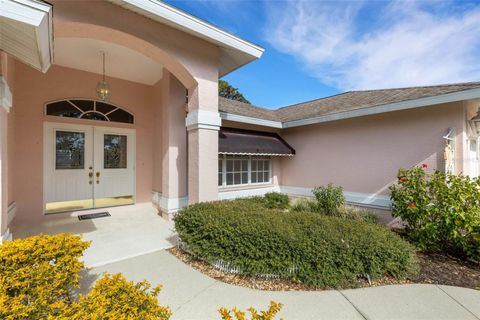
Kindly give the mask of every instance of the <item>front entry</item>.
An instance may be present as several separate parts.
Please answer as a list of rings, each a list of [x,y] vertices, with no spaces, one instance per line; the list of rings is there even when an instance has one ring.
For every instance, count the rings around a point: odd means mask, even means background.
[[[135,133],[134,129],[51,123],[45,123],[44,134],[44,209],[46,213],[60,212],[131,204],[135,203]]]

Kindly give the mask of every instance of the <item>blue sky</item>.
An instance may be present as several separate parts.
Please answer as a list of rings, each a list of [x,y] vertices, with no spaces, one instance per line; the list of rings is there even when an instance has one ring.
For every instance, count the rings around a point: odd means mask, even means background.
[[[260,59],[228,75],[224,79],[239,89],[253,104],[270,108],[275,108],[339,93],[343,91],[424,85],[470,81],[480,81],[480,1],[293,1],[213,0],[168,0],[167,2],[234,34],[264,47],[266,51]]]

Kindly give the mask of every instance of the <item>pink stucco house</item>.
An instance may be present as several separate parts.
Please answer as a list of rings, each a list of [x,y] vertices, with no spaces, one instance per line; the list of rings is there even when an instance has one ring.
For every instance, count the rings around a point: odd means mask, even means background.
[[[480,82],[426,87],[351,92],[272,110],[220,98],[217,93],[218,79],[262,56],[262,48],[161,2],[137,0],[75,1],[3,0],[0,13],[0,232],[2,239],[11,238],[9,225],[14,221],[33,224],[52,214],[75,214],[81,210],[123,205],[156,207],[163,216],[170,217],[180,208],[191,203],[256,195],[276,190],[294,196],[308,196],[312,187],[330,182],[343,186],[348,202],[384,209],[389,207],[388,186],[394,182],[398,168],[426,162],[431,168],[476,176],[479,172],[477,116],[480,105]]]

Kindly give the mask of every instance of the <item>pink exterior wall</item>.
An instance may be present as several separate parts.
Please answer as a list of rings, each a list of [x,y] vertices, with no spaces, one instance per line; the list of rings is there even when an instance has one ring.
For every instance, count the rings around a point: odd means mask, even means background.
[[[162,192],[162,156],[163,152],[162,141],[162,134],[163,120],[161,108],[162,106],[162,79],[154,85],[153,88],[152,104],[153,108],[153,139],[152,145],[153,149],[152,180],[152,191],[160,193]]]
[[[56,37],[83,37],[104,40],[130,47],[163,64],[180,80],[186,88],[193,89],[198,85],[199,108],[217,110],[218,106],[217,88],[219,55],[219,50],[217,46],[202,39],[159,23],[106,1],[89,1],[87,6],[84,1],[76,1],[54,0],[53,2],[55,12],[54,29]]]
[[[187,196],[187,153],[185,120],[186,114],[186,89],[173,75],[164,69],[163,79],[154,86],[155,90],[154,101],[156,107],[155,124],[155,133],[154,164],[154,191],[161,192],[163,197],[168,198],[178,198]]]
[[[282,131],[282,137],[298,152],[294,158],[282,158],[282,165],[281,185],[288,186],[312,188],[319,185],[324,185],[330,182],[343,187],[345,191],[372,194],[388,194],[388,186],[396,180],[397,169],[423,163],[427,163],[431,169],[443,170],[444,166],[443,152],[445,143],[442,137],[446,135],[449,127],[455,127],[457,131],[456,152],[456,165],[458,172],[462,172],[462,139],[465,120],[462,102],[410,110],[387,113],[289,129]]]
[[[7,214],[8,202],[7,203],[8,195],[8,190],[7,186],[8,182],[8,177],[7,170],[8,172],[7,151],[7,135],[5,134],[7,129],[7,112],[4,108],[0,106],[0,241],[2,240],[2,236],[6,233],[8,226]]]
[[[163,132],[162,147],[163,157],[162,161],[163,165],[163,195],[168,198],[178,198],[187,196],[187,137],[185,124],[186,110],[186,91],[182,84],[171,74],[167,73],[164,77],[165,90],[162,102]]]
[[[11,178],[13,175],[14,162],[12,149],[14,145],[13,120],[13,115],[14,111],[13,102],[9,112],[0,105],[0,237],[4,235],[8,228],[9,221],[8,210],[9,205],[12,204],[14,197],[13,183]],[[13,94],[15,83],[15,76],[14,59],[5,52],[0,51],[0,75],[4,80],[10,91]]]
[[[70,122],[95,125],[109,125],[97,121],[81,120],[44,116],[44,104],[49,101],[75,97],[96,99],[95,86],[100,77],[99,75],[53,65],[45,75],[21,63],[16,63],[15,89],[17,93],[15,97],[15,144],[14,155],[15,169],[13,178],[17,204],[17,219],[24,220],[41,219],[43,215],[43,165],[42,161],[43,147],[43,121]],[[113,94],[110,102],[123,107],[135,115],[136,143],[136,186],[137,202],[147,202],[151,201],[152,177],[152,163],[153,159],[152,146],[154,125],[152,103],[153,90],[150,86],[117,79],[108,78]],[[114,126],[117,124],[109,123]]]
[[[14,122],[13,120],[15,112],[15,108],[12,106],[9,113],[7,115],[7,147],[8,175],[13,176],[13,172],[15,164],[14,161],[14,140],[15,142],[14,133]],[[13,97],[15,95],[15,81],[14,83],[15,75],[15,62],[14,58],[7,54],[2,51],[0,61],[0,74],[5,78]],[[8,192],[8,198],[7,202],[9,206],[15,199],[13,184],[13,179],[8,179],[8,184],[7,188]]]

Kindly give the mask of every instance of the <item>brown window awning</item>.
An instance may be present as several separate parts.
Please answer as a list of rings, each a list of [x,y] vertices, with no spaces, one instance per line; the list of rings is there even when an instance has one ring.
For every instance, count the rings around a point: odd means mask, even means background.
[[[295,150],[284,140],[277,134],[275,133],[264,132],[229,128],[221,128],[219,132],[219,153],[222,154],[245,155],[257,155],[280,156],[291,156],[295,155]]]

